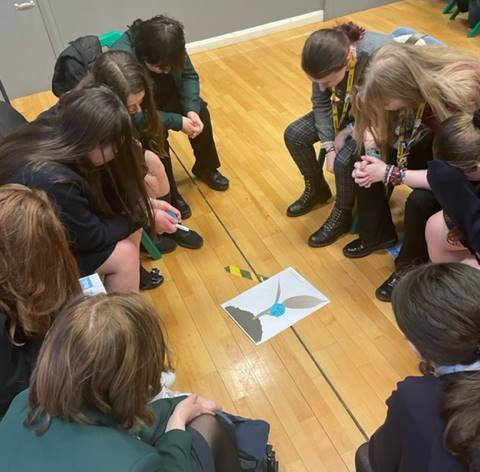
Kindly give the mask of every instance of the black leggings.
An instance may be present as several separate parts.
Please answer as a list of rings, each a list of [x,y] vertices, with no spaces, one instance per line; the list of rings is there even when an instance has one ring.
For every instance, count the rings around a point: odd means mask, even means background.
[[[228,433],[215,416],[205,414],[198,417],[190,423],[187,429],[193,433],[194,440],[192,450],[192,472],[242,472],[237,457],[237,451]],[[196,433],[200,436],[199,438]]]

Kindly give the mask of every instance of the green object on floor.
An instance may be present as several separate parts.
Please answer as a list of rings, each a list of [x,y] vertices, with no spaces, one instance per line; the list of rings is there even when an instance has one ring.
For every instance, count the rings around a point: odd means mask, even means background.
[[[98,36],[101,46],[105,46],[110,48],[118,39],[122,36],[123,32],[116,30],[111,30]]]
[[[452,14],[449,19],[452,20],[453,20],[457,17],[460,12],[460,10],[457,6],[455,10]]]
[[[450,13],[452,9],[456,3],[456,0],[450,0],[448,4],[443,10],[442,12],[445,14]]]
[[[143,246],[153,260],[156,260],[161,258],[162,257],[162,253],[161,252],[150,237],[146,231],[143,231],[141,241]]]
[[[480,31],[480,21],[478,21],[473,28],[471,28],[467,34],[468,37],[473,37],[477,35]]]

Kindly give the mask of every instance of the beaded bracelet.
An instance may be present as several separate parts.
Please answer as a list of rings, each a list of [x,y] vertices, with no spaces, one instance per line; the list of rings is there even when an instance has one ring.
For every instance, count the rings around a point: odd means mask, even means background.
[[[394,166],[392,165],[387,165],[385,169],[385,173],[383,181],[384,184],[386,184],[388,183]]]
[[[387,181],[393,185],[395,186],[400,185],[404,182],[406,174],[406,169],[394,166],[392,166],[392,168],[389,173],[388,179]]]
[[[333,144],[332,146],[325,149],[325,153],[327,154],[333,151],[335,151],[335,147]]]

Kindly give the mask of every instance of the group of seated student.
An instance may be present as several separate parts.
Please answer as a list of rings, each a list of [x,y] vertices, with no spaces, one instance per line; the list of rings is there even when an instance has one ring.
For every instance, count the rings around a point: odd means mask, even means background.
[[[183,27],[175,20],[161,15],[146,21],[137,20],[112,50],[99,55],[92,69],[51,111],[0,140],[0,397],[2,470],[241,471],[235,444],[216,413],[222,408],[215,402],[194,394],[154,400],[162,387],[161,375],[172,367],[159,314],[135,292],[161,283],[161,275],[145,271],[140,264],[140,232],[148,230],[168,252],[177,244],[196,249],[204,243],[198,233],[178,234],[176,223],[192,212],[176,188],[167,139],[169,130],[181,130],[189,136],[196,159],[192,173],[216,190],[225,190],[230,182],[221,174],[206,103],[199,96],[198,77],[185,50]],[[349,230],[356,198],[359,236],[343,249],[347,257],[363,257],[398,240],[390,211],[388,186],[406,185],[413,188],[405,205],[405,237],[393,274],[377,291],[377,297],[392,303],[397,324],[421,360],[421,375],[403,380],[387,402],[387,418],[371,439],[356,452],[357,472],[480,471],[480,428],[478,406],[480,399],[480,193],[480,60],[442,46],[398,44],[391,36],[368,32],[351,23],[316,31],[306,40],[301,65],[312,81],[312,111],[287,127],[285,143],[305,179],[305,192],[287,209],[288,216],[300,216],[332,196],[323,174],[323,158],[336,177],[337,199],[329,218],[308,240],[311,246],[325,246]],[[96,272],[103,276],[108,295],[82,296],[78,277]],[[312,145],[322,142],[319,160]]]
[[[405,205],[403,242],[395,263],[395,270],[376,291],[376,298],[389,302],[396,283],[414,266],[429,261],[444,262],[461,260],[465,245],[472,251],[472,240],[467,238],[466,232],[476,232],[476,226],[469,223],[474,215],[477,201],[469,185],[462,186],[472,194],[461,200],[454,191],[448,192],[450,206],[447,211],[447,197],[439,194],[448,187],[433,182],[443,164],[432,159],[458,162],[462,160],[474,168],[478,146],[478,135],[474,123],[480,124],[480,60],[458,50],[452,50],[433,38],[413,33],[406,44],[395,41],[395,32],[390,35],[368,32],[352,22],[315,31],[306,41],[302,54],[302,67],[312,82],[312,111],[288,126],[284,134],[286,146],[305,179],[304,193],[287,208],[287,216],[301,216],[318,204],[327,202],[332,194],[323,175],[324,159],[335,176],[336,200],[330,215],[322,226],[309,237],[308,244],[314,247],[327,246],[350,229],[355,205],[359,237],[344,247],[343,254],[349,258],[359,258],[367,256],[376,250],[392,246],[398,241],[390,210],[389,199],[394,187],[404,184],[412,188]],[[436,154],[432,151],[437,133],[457,141],[460,149],[467,139],[471,144],[469,150],[443,150],[445,139],[437,138]],[[444,237],[449,224],[448,234],[459,232],[443,249],[435,244],[436,237]],[[475,180],[477,174],[470,169],[462,181]],[[448,215],[447,223],[437,212],[443,209]],[[320,141],[320,151],[318,158],[313,145]],[[405,29],[401,28],[401,38],[405,42]],[[465,199],[469,202],[469,215],[465,207]],[[450,178],[445,169],[444,179]],[[456,218],[463,218],[463,226]]]

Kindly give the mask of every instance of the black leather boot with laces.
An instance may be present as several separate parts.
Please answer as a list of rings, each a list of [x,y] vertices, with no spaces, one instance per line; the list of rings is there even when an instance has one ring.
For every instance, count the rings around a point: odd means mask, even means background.
[[[308,244],[313,247],[320,247],[330,245],[339,237],[343,234],[348,232],[352,222],[352,214],[350,210],[345,210],[334,207],[329,216],[322,226],[309,237]]]
[[[332,195],[328,184],[321,173],[319,177],[312,177],[304,176],[305,184],[305,188],[301,196],[287,208],[287,215],[290,217],[295,217],[303,215],[307,213],[317,204],[326,202],[330,199]]]

